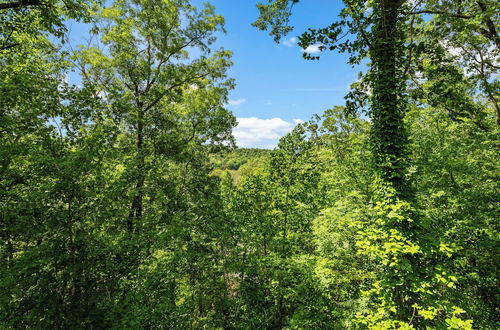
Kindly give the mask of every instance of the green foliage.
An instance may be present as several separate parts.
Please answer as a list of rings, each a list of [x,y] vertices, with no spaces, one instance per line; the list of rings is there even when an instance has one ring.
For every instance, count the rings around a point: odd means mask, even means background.
[[[213,260],[222,260],[220,246],[213,240],[224,226],[217,180],[209,175],[208,153],[219,145],[232,142],[231,129],[236,120],[223,106],[232,82],[224,77],[230,63],[228,51],[216,51],[208,56],[214,33],[222,28],[223,18],[214,14],[211,5],[198,10],[184,1],[137,2],[117,1],[95,18],[97,37],[107,49],[101,49],[99,44],[83,47],[73,54],[57,51],[43,35],[34,42],[30,39],[2,54],[1,140],[1,273],[0,324],[1,328],[20,327],[47,328],[134,328],[138,326],[153,327],[168,324],[175,328],[184,328],[196,321],[184,315],[198,315],[198,321],[217,317],[206,307],[224,296],[210,289],[222,284]],[[80,69],[83,87],[67,85],[65,75],[71,69]],[[197,299],[210,290],[215,293],[202,302]],[[196,49],[200,58],[188,55]],[[181,19],[189,23],[180,25]]]
[[[270,35],[274,37],[274,41],[278,43],[283,36],[292,31],[292,27],[288,25],[293,5],[299,2],[299,0],[268,0],[268,4],[256,4],[259,11],[259,15],[258,20],[252,24],[261,30],[266,30],[271,27]]]
[[[347,110],[350,115],[363,109],[371,119],[368,148],[375,178],[368,181],[368,186],[364,211],[353,218],[358,230],[354,236],[359,253],[371,259],[379,268],[371,289],[366,291],[370,308],[358,314],[363,326],[375,328],[471,327],[472,321],[463,315],[467,304],[455,291],[458,271],[451,267],[454,249],[449,241],[437,245],[448,230],[436,219],[442,217],[439,211],[431,217],[426,213],[430,208],[421,204],[418,167],[411,153],[423,145],[414,145],[409,136],[419,142],[421,131],[408,132],[408,124],[412,122],[407,116],[411,104],[419,112],[440,109],[446,110],[455,121],[474,124],[488,135],[491,141],[497,141],[497,124],[494,128],[490,109],[496,109],[498,122],[498,106],[494,59],[498,52],[498,34],[495,27],[498,16],[498,6],[484,1],[447,2],[429,1],[413,2],[385,0],[380,2],[360,1],[346,1],[338,21],[325,28],[310,29],[301,35],[299,45],[305,48],[313,44],[321,44],[321,50],[335,50],[350,53],[350,64],[359,63],[360,59],[368,57],[370,61],[368,70],[347,96]],[[269,1],[268,5],[261,5],[261,16],[255,25],[262,29],[269,29],[277,41],[292,29],[288,25],[291,13],[290,1]],[[458,215],[447,220],[459,228],[463,224]],[[470,204],[481,203],[491,206],[490,198]],[[347,36],[354,36],[356,41],[342,40]],[[422,14],[433,14],[432,19],[425,19]],[[315,59],[320,57],[305,54],[304,58]],[[422,115],[413,115],[413,119],[424,120]],[[482,306],[496,306],[497,302],[489,302]],[[349,194],[345,192],[339,198],[344,201]],[[475,313],[474,320],[484,319]],[[449,161],[441,158],[440,165]]]
[[[64,36],[67,31],[64,21],[70,19],[81,21],[88,23],[92,20],[91,13],[92,9],[100,4],[100,1],[68,0],[64,1],[52,0],[37,0],[19,1],[14,0],[10,1],[3,1],[0,5],[0,53],[7,52],[14,52],[30,43],[36,43],[38,38],[49,34],[63,40]]]
[[[234,184],[239,185],[242,178],[251,175],[256,170],[264,165],[271,151],[266,149],[246,148],[239,148],[229,151],[222,151],[209,155],[214,168],[211,174],[222,177],[228,172],[230,173]]]
[[[216,34],[222,32],[224,19],[208,4],[197,10],[188,0],[155,1],[118,0],[90,16],[91,2],[22,2],[23,7],[0,9],[2,47],[0,65],[0,328],[71,329],[103,328],[238,329],[495,329],[499,327],[498,122],[496,67],[498,6],[489,1],[425,1],[418,4],[387,0],[382,2],[347,1],[339,23],[304,33],[301,46],[321,42],[327,49],[349,52],[353,64],[368,56],[372,59],[369,69],[353,87],[348,107],[335,107],[299,126],[280,140],[276,150],[235,149],[231,129],[237,122],[224,105],[234,82],[225,75],[231,62],[229,51],[212,49]],[[69,53],[52,44],[64,32],[64,20],[84,13],[82,20],[94,23],[92,32],[95,42]],[[294,1],[269,1],[259,7],[261,15],[255,26],[270,29],[277,40],[291,29],[287,26]],[[70,70],[81,72],[82,86],[73,86],[65,79]],[[357,36],[356,41],[340,41],[345,31]],[[29,28],[11,31],[3,28],[29,24]]]

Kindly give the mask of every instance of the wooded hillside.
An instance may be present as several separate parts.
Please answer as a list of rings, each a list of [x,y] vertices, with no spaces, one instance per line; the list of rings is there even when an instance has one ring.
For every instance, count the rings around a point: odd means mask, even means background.
[[[302,52],[306,59],[317,60],[329,50],[347,54],[351,65],[360,65],[363,72],[350,87],[343,105],[336,104],[287,131],[274,150],[236,148],[232,131],[238,122],[228,106],[228,95],[236,83],[227,73],[232,64],[232,52],[214,45],[224,29],[224,19],[213,5],[186,0],[32,0],[26,1],[0,0],[0,329],[500,329],[499,259],[499,134],[500,6],[495,0],[345,1],[339,17],[333,17],[331,26],[307,29],[298,39],[303,50],[315,45],[318,53]],[[255,28],[267,30],[278,43],[291,32],[296,0],[270,0],[256,4]],[[84,23],[87,41],[75,46],[68,22]]]

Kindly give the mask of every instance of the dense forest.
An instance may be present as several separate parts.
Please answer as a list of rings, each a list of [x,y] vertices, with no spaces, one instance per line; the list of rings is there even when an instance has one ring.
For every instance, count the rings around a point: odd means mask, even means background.
[[[323,53],[331,51],[349,54],[349,64],[366,68],[345,96],[345,105],[333,105],[281,138],[275,150],[236,149],[232,130],[237,120],[227,108],[228,94],[237,82],[227,75],[232,62],[231,51],[215,47],[216,37],[224,31],[224,19],[210,3],[199,6],[188,0],[0,0],[0,329],[496,329],[500,328],[499,255],[499,220],[500,34],[500,5],[494,0],[343,0],[344,8],[328,27],[306,30],[298,39],[302,49],[318,43]],[[277,43],[292,31],[291,20],[297,0],[256,0],[255,29],[266,30]],[[70,21],[88,25],[88,43],[69,47],[67,26]],[[320,55],[303,52],[305,60],[321,60]],[[70,82],[68,75],[77,74],[82,83]]]

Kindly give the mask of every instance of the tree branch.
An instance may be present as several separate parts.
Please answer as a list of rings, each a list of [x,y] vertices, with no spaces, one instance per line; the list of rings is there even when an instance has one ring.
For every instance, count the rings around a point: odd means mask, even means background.
[[[411,12],[410,11],[409,15],[431,14],[440,15],[445,15],[451,17],[466,19],[470,19],[474,17],[473,16],[455,13],[451,13],[443,11],[433,10],[419,10],[421,11]]]
[[[205,77],[209,75],[209,73],[204,73],[206,74],[199,75],[192,77],[190,77],[181,81],[170,86],[162,93],[148,105],[144,108],[144,112],[146,112],[153,107],[158,103],[171,91],[175,88],[179,87],[191,81]]]
[[[493,22],[487,13],[488,8],[487,8],[486,4],[482,1],[478,1],[478,5],[483,13],[484,14],[483,23],[487,26],[488,30],[484,29],[481,29],[484,36],[494,42],[497,48],[500,48],[500,37],[497,32],[495,24]]]
[[[163,65],[169,61],[172,56],[177,55],[180,51],[189,46],[196,40],[200,40],[199,36],[192,38],[188,41],[171,52],[163,59],[159,62],[155,70],[155,74],[154,76],[149,82],[146,87],[143,93],[147,93],[151,86],[155,83],[158,78],[160,74],[160,70],[162,66]]]
[[[359,33],[366,44],[370,50],[373,50],[374,48],[367,35],[366,34],[364,29],[357,24],[356,24],[355,28]],[[348,5],[350,10],[354,13],[355,12],[352,8],[348,2],[347,5]]]
[[[0,3],[0,10],[11,9],[15,9],[15,8],[31,6],[35,5],[39,5],[41,3],[37,0],[28,0],[26,1],[17,1],[4,3]]]
[[[3,46],[0,47],[0,51],[2,51],[15,47],[19,45],[19,43],[12,43],[14,44],[10,44]]]
[[[0,10],[9,9],[13,9],[18,8],[22,6],[22,3],[20,2],[11,2],[9,3],[0,3]]]

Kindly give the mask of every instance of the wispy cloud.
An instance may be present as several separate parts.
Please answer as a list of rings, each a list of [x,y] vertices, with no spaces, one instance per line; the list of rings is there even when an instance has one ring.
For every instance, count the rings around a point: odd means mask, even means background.
[[[292,47],[295,43],[296,45],[297,39],[294,37],[287,39],[282,42],[282,44],[288,47]]]
[[[234,106],[238,106],[246,102],[246,99],[242,98],[241,99],[231,100],[233,99],[228,100],[228,104]]]
[[[316,54],[321,52],[322,51],[322,47],[325,47],[321,44],[313,44],[315,45],[310,45],[305,49],[301,50],[304,52],[311,54]]]
[[[239,147],[261,147],[270,149],[275,147],[279,138],[291,131],[296,124],[303,121],[299,119],[294,119],[293,122],[289,122],[277,117],[270,119],[262,119],[255,117],[244,117],[242,118],[237,118],[238,124],[233,130],[233,134]]]

